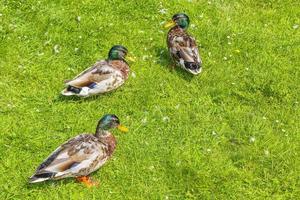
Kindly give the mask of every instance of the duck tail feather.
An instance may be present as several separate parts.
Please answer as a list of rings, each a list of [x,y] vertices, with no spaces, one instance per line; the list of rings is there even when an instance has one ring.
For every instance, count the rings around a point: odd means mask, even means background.
[[[33,183],[42,182],[50,179],[55,176],[56,173],[45,173],[41,174],[36,174],[30,177],[29,179],[29,183]]]

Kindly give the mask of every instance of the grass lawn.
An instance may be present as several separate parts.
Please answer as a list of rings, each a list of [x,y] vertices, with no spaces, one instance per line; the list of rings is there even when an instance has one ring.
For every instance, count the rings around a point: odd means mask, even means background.
[[[300,164],[299,160],[300,146],[299,99],[300,89],[300,1],[252,0],[235,1],[225,0],[198,1],[194,0],[144,0],[138,1],[128,0],[94,1],[86,0],[81,3],[70,1],[22,1],[2,0],[0,4],[0,126],[0,199],[172,199],[300,199]],[[119,142],[113,157],[102,169],[91,175],[102,183],[99,188],[87,188],[71,179],[28,185],[27,180],[37,167],[55,148],[68,139],[82,132],[94,132],[98,120],[104,113],[115,113],[130,130],[127,134],[112,130]],[[131,66],[132,73],[126,84],[113,93],[85,99],[60,97],[64,79],[69,79],[98,60],[106,57],[109,49],[113,44],[124,44],[137,59]],[[162,23],[170,19],[176,12],[185,12],[192,19],[189,31],[197,40],[204,65],[203,73],[194,77],[179,69],[170,71],[170,61],[166,47],[166,30],[162,28]]]

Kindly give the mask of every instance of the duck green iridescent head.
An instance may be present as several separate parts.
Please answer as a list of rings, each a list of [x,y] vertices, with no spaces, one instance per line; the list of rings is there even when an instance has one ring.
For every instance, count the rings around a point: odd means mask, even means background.
[[[179,14],[175,14],[172,18],[172,21],[168,22],[165,26],[167,28],[172,27],[176,25],[177,25],[183,29],[187,29],[189,25],[190,21],[188,16],[186,14],[182,13],[177,13]]]
[[[114,45],[110,50],[108,54],[108,58],[111,60],[124,60],[128,52],[127,48],[123,47],[125,46],[119,45]]]
[[[112,114],[106,114],[99,120],[96,132],[97,134],[99,131],[100,130],[108,130],[112,128],[117,128],[121,131],[124,132],[128,132],[128,129],[124,126],[120,124],[120,120],[119,119],[116,115]]]
[[[128,49],[121,45],[114,45],[110,50],[108,54],[108,59],[111,60],[125,60],[126,55],[128,54]],[[136,60],[131,56],[127,56],[128,60],[132,61],[133,62]]]

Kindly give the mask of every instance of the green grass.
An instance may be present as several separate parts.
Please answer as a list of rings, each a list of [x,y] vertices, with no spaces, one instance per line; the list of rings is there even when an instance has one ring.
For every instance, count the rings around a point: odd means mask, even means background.
[[[2,0],[0,4],[0,130],[0,199],[191,199],[300,199],[299,125],[300,63],[300,17],[300,1],[252,0],[237,1],[155,0],[149,1],[115,0],[85,1],[81,4],[70,1],[16,1]],[[64,141],[82,132],[93,132],[99,118],[106,113],[116,113],[123,123],[131,129],[127,135],[113,130],[118,140],[118,145],[113,157],[102,169],[93,174],[93,178],[101,182],[101,187],[89,189],[71,179],[28,185],[27,179],[43,159]],[[136,76],[131,76],[124,86],[109,94],[86,99],[64,98],[60,96],[64,80],[72,77],[99,59],[106,58],[109,48],[115,44],[124,44],[138,60],[130,66]],[[174,13],[183,11],[189,15],[192,23],[189,32],[197,38],[204,65],[204,72],[199,76],[193,77],[179,69],[170,72],[165,40],[167,31],[162,29],[161,22],[169,20]],[[166,7],[167,13],[158,12]],[[81,17],[80,22],[76,21],[77,16]],[[54,52],[55,45],[60,52]]]

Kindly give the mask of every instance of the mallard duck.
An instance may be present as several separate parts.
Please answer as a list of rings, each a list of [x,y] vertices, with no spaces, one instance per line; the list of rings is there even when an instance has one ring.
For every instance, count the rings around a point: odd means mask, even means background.
[[[180,66],[187,71],[195,75],[201,73],[202,69],[202,63],[196,43],[195,39],[189,35],[186,31],[188,27],[190,22],[189,18],[186,14],[180,13],[173,16],[171,21],[165,25],[166,28],[173,27],[169,31],[167,37],[167,45],[171,56],[175,63]]]
[[[97,126],[95,134],[81,134],[69,140],[60,146],[53,152],[51,153],[49,157],[42,162],[36,170],[34,174],[29,178],[29,183],[35,183],[50,180],[55,180],[70,177],[76,177],[78,181],[83,182],[85,185],[90,186],[97,185],[97,183],[91,180],[88,175],[101,167],[112,155],[116,146],[116,139],[108,130],[112,128],[117,128],[126,133],[128,129],[120,124],[119,118],[115,115],[111,114],[107,114],[100,119]]]
[[[62,90],[62,95],[69,96],[74,95],[83,97],[87,97],[91,95],[106,93],[115,89],[122,85],[128,77],[129,71],[130,71],[129,66],[125,59],[126,54],[127,56],[128,50],[124,46],[118,45],[114,45],[110,50],[108,54],[108,59],[99,61],[95,63],[95,64],[84,71],[71,80],[65,81],[66,85],[66,89]],[[132,58],[129,59],[133,60]]]

